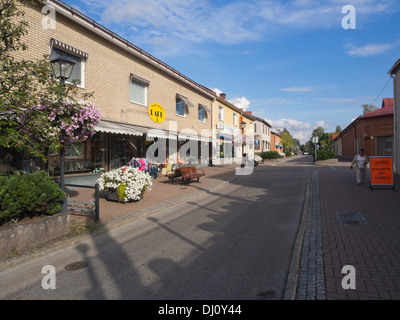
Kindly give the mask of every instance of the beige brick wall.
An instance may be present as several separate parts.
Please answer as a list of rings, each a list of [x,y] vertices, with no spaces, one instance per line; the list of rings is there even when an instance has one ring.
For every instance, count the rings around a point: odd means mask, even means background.
[[[141,59],[110,41],[105,39],[94,32],[59,13],[56,14],[56,29],[44,29],[41,22],[46,15],[41,13],[41,7],[24,7],[25,17],[29,24],[29,31],[25,39],[29,49],[24,52],[18,52],[18,56],[28,59],[39,59],[45,54],[50,54],[50,39],[53,38],[82,51],[89,55],[85,65],[85,79],[84,88],[78,89],[83,92],[94,92],[93,102],[99,106],[103,119],[126,122],[132,124],[157,128],[165,130],[169,129],[169,121],[176,121],[178,131],[188,128],[193,128],[199,135],[202,129],[211,129],[211,117],[209,113],[205,123],[198,122],[198,105],[202,104],[212,109],[213,98],[199,90],[193,88],[184,81],[179,80]],[[130,77],[131,73],[150,81],[147,98],[147,107],[129,101],[130,91]],[[148,115],[148,106],[153,103],[157,103],[163,106],[166,112],[166,119],[162,124],[155,124]],[[194,104],[194,108],[189,108],[189,113],[184,117],[176,116],[176,94],[180,94],[186,97]]]

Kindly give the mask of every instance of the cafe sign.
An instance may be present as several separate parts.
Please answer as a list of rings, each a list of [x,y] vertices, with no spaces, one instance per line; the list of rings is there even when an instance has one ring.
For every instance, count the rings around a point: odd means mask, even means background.
[[[390,187],[394,187],[393,166],[393,158],[389,156],[384,157],[376,156],[370,156],[371,178],[371,187],[376,186]]]
[[[149,106],[149,115],[152,120],[157,123],[162,123],[165,119],[165,111],[163,107],[160,104],[154,103]]]

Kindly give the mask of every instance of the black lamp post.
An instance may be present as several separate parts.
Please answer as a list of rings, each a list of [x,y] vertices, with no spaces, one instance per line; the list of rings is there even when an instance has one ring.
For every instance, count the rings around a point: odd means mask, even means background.
[[[65,54],[61,53],[59,56],[51,60],[50,62],[52,66],[53,72],[54,77],[58,79],[65,85],[65,81],[71,76],[72,72],[75,62]],[[65,153],[64,146],[62,146],[60,152],[60,188],[64,191],[65,188],[64,183],[64,179],[65,163],[64,159],[65,157]],[[66,199],[64,198],[61,209],[62,214],[68,212],[68,205]]]
[[[240,127],[242,131],[242,163],[241,167],[244,167],[245,163],[244,165],[244,151],[245,143],[243,142],[244,136],[244,131],[246,126],[246,122],[244,120],[240,123]]]
[[[242,137],[244,134],[244,130],[246,126],[247,125],[245,121],[244,120],[240,123],[240,127],[242,131]],[[243,136],[242,139],[242,154],[244,153],[244,149]]]

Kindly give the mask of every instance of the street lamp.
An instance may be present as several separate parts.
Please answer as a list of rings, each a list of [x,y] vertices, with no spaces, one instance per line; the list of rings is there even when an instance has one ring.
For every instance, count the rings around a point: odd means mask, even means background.
[[[60,80],[65,87],[65,81],[71,76],[75,63],[72,59],[62,52],[60,55],[50,61],[54,77]],[[65,188],[64,185],[64,179],[65,163],[64,159],[65,157],[65,153],[64,146],[62,146],[60,152],[60,187],[63,192]],[[61,212],[64,213],[68,212],[68,207],[67,200],[64,198],[62,203]]]
[[[60,80],[61,80],[63,84],[71,76],[73,68],[75,64],[75,61],[71,59],[67,54],[61,53],[55,58],[50,61],[51,65],[52,65],[53,73],[54,77]]]

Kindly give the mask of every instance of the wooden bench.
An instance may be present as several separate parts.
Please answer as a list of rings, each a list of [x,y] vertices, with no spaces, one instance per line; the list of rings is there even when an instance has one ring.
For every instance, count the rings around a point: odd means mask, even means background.
[[[177,177],[181,177],[181,172],[179,167],[177,168],[173,171],[169,171],[164,175],[167,177],[168,177],[170,183],[172,183],[173,179]]]
[[[199,169],[199,171],[196,167],[192,166],[186,166],[188,167],[183,167],[179,168],[182,177],[182,181],[185,182],[190,183],[192,179],[197,179],[197,182],[199,182],[199,178],[206,175],[202,169]]]

